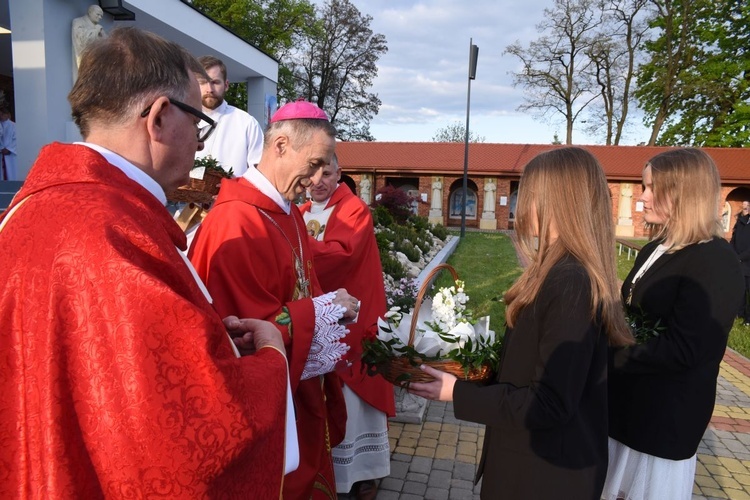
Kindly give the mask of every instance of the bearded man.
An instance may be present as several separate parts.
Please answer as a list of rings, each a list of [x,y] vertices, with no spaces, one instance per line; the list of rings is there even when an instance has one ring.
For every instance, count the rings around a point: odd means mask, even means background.
[[[196,159],[210,156],[216,159],[225,171],[232,171],[234,177],[240,177],[248,168],[252,168],[259,163],[263,147],[263,131],[257,120],[246,112],[228,104],[225,99],[229,84],[226,66],[220,59],[212,56],[202,56],[199,60],[206,72],[208,78],[199,77],[198,81],[201,89],[203,110],[216,124],[215,130],[206,141],[203,150],[196,152]]]

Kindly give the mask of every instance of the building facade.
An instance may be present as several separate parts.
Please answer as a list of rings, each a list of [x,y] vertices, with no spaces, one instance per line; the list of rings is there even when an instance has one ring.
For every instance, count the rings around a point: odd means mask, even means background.
[[[118,26],[135,26],[158,34],[183,46],[195,56],[214,55],[225,62],[230,82],[242,82],[248,86],[248,99],[246,110],[264,125],[275,109],[279,62],[195,10],[186,0],[0,0],[0,87],[10,104],[17,131],[19,180],[23,180],[42,146],[53,141],[71,142],[81,139],[71,116],[67,96],[73,85],[72,21],[85,15],[90,5],[100,5],[105,11],[99,24],[108,32]],[[119,12],[126,12],[129,19],[120,20]]]
[[[337,153],[343,172],[354,180],[363,199],[371,204],[378,190],[389,185],[403,190],[412,196],[414,212],[449,227],[460,226],[463,196],[464,143],[342,142],[337,145]],[[513,229],[519,182],[524,165],[540,152],[565,146],[474,143],[470,145],[467,186],[466,227],[493,230]],[[665,147],[631,146],[582,146],[596,157],[606,173],[612,200],[612,212],[618,237],[648,238],[649,232],[644,224],[642,206],[638,199],[642,192],[641,173],[649,158],[669,149]],[[730,236],[734,221],[743,200],[750,200],[750,148],[703,148],[717,164],[722,180],[721,202],[717,209],[721,214],[726,236]]]

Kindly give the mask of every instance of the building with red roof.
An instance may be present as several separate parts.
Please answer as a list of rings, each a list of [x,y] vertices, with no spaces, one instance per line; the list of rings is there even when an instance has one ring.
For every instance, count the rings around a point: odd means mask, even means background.
[[[414,198],[413,211],[445,226],[460,226],[465,145],[460,143],[412,142],[338,142],[337,155],[344,174],[350,176],[358,186],[358,194],[369,203],[379,189],[389,185],[404,190]],[[524,167],[535,155],[563,145],[470,143],[468,160],[467,227],[486,229],[512,229],[519,180]],[[612,196],[613,210],[618,236],[647,237],[638,197],[641,193],[641,172],[649,158],[669,149],[665,147],[637,146],[609,146],[591,145],[583,146],[597,158],[606,174]],[[717,164],[722,180],[722,205],[716,208],[722,213],[725,230],[730,235],[734,216],[739,211],[742,201],[750,199],[750,148],[703,148]]]

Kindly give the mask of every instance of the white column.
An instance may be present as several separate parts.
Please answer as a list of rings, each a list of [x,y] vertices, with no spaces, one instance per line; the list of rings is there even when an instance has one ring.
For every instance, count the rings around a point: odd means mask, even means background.
[[[67,96],[72,86],[72,64],[71,25],[72,19],[86,14],[88,8],[93,2],[89,0],[72,0],[64,2],[45,0],[9,0],[13,64],[13,70],[18,151],[17,167],[19,178],[25,178],[41,147],[55,140],[78,140],[80,136],[71,118]],[[105,16],[101,23],[108,32],[111,28],[110,17]]]
[[[629,183],[624,183],[620,185],[620,194],[618,208],[618,222],[616,228],[616,236],[634,236],[634,229],[632,217],[632,209],[633,185]]]
[[[277,105],[276,101],[277,91],[277,83],[263,77],[255,77],[247,79],[247,87],[248,99],[246,111],[258,121],[263,129],[265,129],[271,116],[275,112]]]
[[[497,229],[497,222],[495,212],[495,194],[497,187],[496,180],[493,178],[486,178],[484,185],[484,198],[482,215],[480,221],[479,229]]]

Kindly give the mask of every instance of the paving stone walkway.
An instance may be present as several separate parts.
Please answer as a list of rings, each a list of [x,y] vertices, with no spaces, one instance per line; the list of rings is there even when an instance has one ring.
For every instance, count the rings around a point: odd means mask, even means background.
[[[381,481],[377,500],[478,500],[480,488],[473,485],[473,478],[481,453],[484,427],[478,424],[457,420],[454,415],[452,403],[430,402],[423,424],[407,424],[391,422],[389,432],[392,455],[390,476]],[[750,361],[733,351],[728,349],[722,362],[715,408],[712,420],[699,447],[693,499],[750,499]]]

